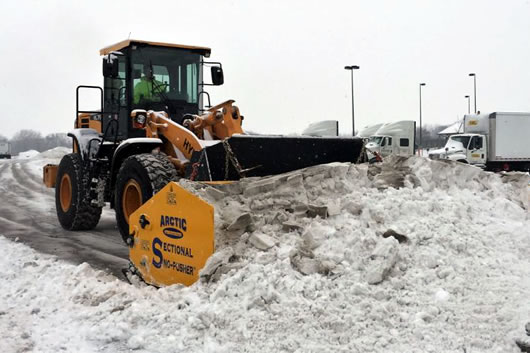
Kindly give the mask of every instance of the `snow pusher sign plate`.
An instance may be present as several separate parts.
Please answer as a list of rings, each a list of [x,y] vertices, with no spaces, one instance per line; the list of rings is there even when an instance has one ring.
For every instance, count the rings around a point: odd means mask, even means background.
[[[132,214],[129,219],[130,233],[134,235],[134,243],[130,250],[129,258],[145,281],[156,286],[169,285],[179,283],[190,285],[198,280],[200,270],[214,251],[214,207],[180,186],[174,182],[170,182],[161,190]]]

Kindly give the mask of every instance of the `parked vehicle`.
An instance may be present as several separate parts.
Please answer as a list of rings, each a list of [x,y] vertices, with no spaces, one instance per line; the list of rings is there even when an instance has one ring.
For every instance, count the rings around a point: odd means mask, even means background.
[[[11,154],[10,143],[8,142],[0,142],[0,159],[11,159]]]
[[[339,136],[339,126],[337,120],[326,120],[310,124],[302,133],[302,135],[314,136],[327,137]]]
[[[487,170],[498,171],[530,171],[530,143],[528,137],[530,130],[530,113],[493,112],[489,114],[464,115],[464,133],[450,136],[444,148],[428,152],[431,159],[449,159],[478,166]]]
[[[378,129],[383,125],[382,123],[378,123],[378,124],[369,125],[364,127],[357,135],[359,137],[368,139],[377,132]]]
[[[409,156],[415,154],[415,121],[407,120],[395,122],[381,125],[373,135],[368,139],[368,143],[366,145],[367,150],[378,153],[383,158],[390,155],[394,155]]]

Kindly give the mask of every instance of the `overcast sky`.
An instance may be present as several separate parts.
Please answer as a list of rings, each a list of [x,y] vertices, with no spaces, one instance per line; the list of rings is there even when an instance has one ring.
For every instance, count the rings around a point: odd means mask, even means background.
[[[212,60],[223,62],[225,86],[210,88],[213,103],[233,98],[245,117],[244,128],[265,133],[299,133],[311,122],[329,119],[339,120],[341,132],[351,132],[351,90],[350,73],[344,70],[344,65],[360,65],[360,70],[354,72],[356,129],[374,123],[419,118],[419,83],[423,81],[423,124],[450,124],[467,112],[466,95],[471,95],[471,107],[473,111],[473,80],[467,73],[477,72],[477,107],[481,112],[500,111],[530,111],[530,4],[528,0],[361,1],[176,1],[51,1],[1,0],[0,5],[1,80],[0,85],[2,134],[9,137],[22,128],[33,128],[44,134],[71,130],[75,116],[75,87],[80,84],[102,85],[100,48],[127,38],[131,31],[131,38],[212,47]]]

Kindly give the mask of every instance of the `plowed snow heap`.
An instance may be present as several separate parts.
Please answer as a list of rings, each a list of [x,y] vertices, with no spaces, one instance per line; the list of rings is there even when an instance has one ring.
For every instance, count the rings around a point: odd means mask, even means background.
[[[400,352],[515,352],[514,339],[530,316],[530,260],[528,256],[530,245],[528,202],[528,175],[487,173],[467,165],[413,157],[390,159],[375,165],[336,163],[314,167],[266,178],[249,178],[231,184],[211,186],[180,180],[179,186],[215,206],[216,251],[200,273],[202,280],[187,288],[169,287],[155,292],[131,290],[129,285],[110,280],[102,283],[98,276],[92,281],[74,276],[76,296],[88,301],[86,306],[97,312],[104,323],[89,331],[93,339],[113,342],[115,336],[130,338],[131,346],[164,352],[174,351],[177,341],[179,350],[202,351],[207,347],[215,351],[297,351]],[[163,218],[177,229],[184,228],[181,221]],[[151,334],[170,339],[151,341]],[[108,331],[108,327],[119,327],[122,332]],[[157,246],[163,253],[175,250]],[[35,271],[52,271],[38,267]]]

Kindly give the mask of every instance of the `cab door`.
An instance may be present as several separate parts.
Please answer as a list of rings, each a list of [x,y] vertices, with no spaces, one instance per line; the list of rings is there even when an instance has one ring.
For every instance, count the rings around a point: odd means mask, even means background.
[[[127,102],[127,72],[126,68],[127,64],[127,59],[125,55],[118,55],[113,59],[118,61],[118,76],[112,77],[104,77],[104,104],[102,124],[102,133],[107,132],[104,139],[111,140],[117,139],[120,140],[129,137],[128,131],[128,127],[131,123],[129,108]]]
[[[392,154],[392,137],[386,136],[385,136],[382,141],[381,144],[381,155],[384,157],[388,156]]]
[[[476,135],[471,138],[468,148],[468,159],[471,164],[486,164],[486,154],[487,156],[485,136],[481,135]]]

